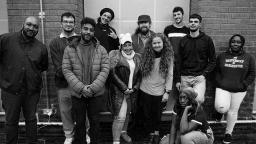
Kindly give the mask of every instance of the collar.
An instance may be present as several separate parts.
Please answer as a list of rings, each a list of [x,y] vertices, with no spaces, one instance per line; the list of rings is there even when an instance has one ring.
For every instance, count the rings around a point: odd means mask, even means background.
[[[182,21],[179,25],[175,23],[173,23],[173,26],[176,28],[181,28],[185,26],[185,23]]]
[[[60,35],[60,38],[68,38],[74,36],[78,35],[74,32],[69,36],[67,36],[63,31]]]
[[[144,39],[150,38],[151,34],[150,30],[146,35],[141,35],[143,34],[139,33],[139,36]]]
[[[30,38],[30,39],[25,37],[22,30],[19,32],[20,34],[19,33],[20,37],[20,42],[24,43],[28,43],[34,41],[35,40],[35,36],[34,38]]]
[[[132,55],[128,55],[122,50],[121,49],[121,53],[123,57],[129,60],[133,59],[133,58],[135,55],[134,49],[131,54]]]
[[[84,46],[88,46],[93,44],[93,42],[91,41],[87,43],[81,38],[80,43],[80,44]]]

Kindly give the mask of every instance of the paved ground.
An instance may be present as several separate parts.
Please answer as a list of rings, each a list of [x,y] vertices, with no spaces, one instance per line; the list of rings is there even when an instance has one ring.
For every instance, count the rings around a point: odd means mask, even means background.
[[[234,142],[231,144],[256,144],[256,123],[241,123],[236,125],[234,133]],[[64,138],[61,126],[48,126],[41,128],[39,131],[39,140],[42,141],[38,144],[62,144],[64,140]],[[110,122],[106,122],[101,124],[101,132],[102,144],[111,144],[111,134],[111,124]],[[217,124],[215,123],[210,125],[212,126],[214,132],[215,138],[215,144],[221,144],[221,140],[223,135],[224,129],[225,124]],[[130,130],[129,132],[131,136],[132,136],[134,141],[133,144],[143,144],[143,136],[139,134],[134,131]],[[0,121],[0,144],[4,144],[5,143],[4,132],[4,123]],[[24,126],[21,126],[19,134],[19,144],[23,144],[25,139],[25,130]],[[161,126],[161,130],[163,133],[167,133],[170,125],[169,122],[162,122]],[[122,144],[126,144],[123,141]]]

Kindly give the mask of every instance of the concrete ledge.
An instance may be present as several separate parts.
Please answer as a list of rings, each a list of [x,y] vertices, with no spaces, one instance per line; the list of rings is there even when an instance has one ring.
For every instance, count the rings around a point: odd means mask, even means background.
[[[62,122],[37,122],[37,125],[45,125],[58,126],[62,126]],[[238,124],[256,124],[256,120],[239,120],[235,123]],[[217,122],[215,121],[208,121],[209,124],[224,124],[227,122],[225,121]],[[19,122],[20,127],[21,126],[25,126],[25,122]]]

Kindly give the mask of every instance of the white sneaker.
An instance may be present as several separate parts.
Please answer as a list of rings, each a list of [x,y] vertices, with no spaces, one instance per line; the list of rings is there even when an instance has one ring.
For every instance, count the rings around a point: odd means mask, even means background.
[[[72,144],[73,138],[72,137],[70,138],[66,138],[64,142],[64,144]]]
[[[90,144],[90,138],[88,134],[86,134],[86,140],[87,144]]]

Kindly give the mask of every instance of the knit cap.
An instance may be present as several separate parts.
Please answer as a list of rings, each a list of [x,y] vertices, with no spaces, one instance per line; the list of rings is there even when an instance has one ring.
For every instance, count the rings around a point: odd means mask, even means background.
[[[103,8],[100,12],[100,16],[104,14],[105,12],[109,12],[110,13],[112,17],[111,16],[111,20],[114,19],[114,15],[115,17],[114,12],[112,9],[108,8]]]
[[[192,87],[185,87],[187,88],[183,88],[181,91],[181,93],[187,94],[186,95],[186,96],[192,98],[190,99],[195,99],[196,98],[198,94],[196,93]]]
[[[122,45],[126,42],[131,42],[132,44],[132,40],[131,35],[130,33],[125,33],[127,34],[120,34],[119,39],[120,37],[120,44],[122,44]]]

